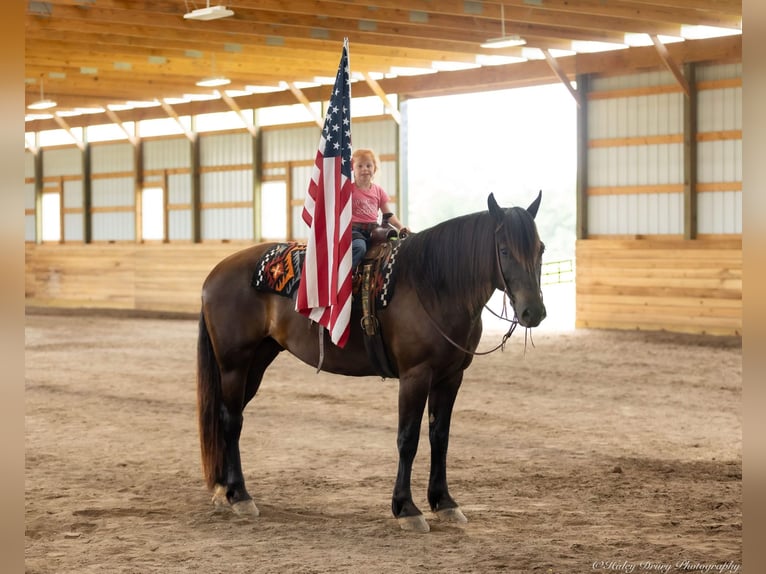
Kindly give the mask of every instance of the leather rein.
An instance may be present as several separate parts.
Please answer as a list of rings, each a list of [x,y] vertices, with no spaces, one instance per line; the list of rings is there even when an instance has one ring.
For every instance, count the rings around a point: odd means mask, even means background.
[[[506,294],[513,302],[511,295],[510,290],[502,270],[500,259],[499,248],[496,236],[505,223],[501,223],[496,226],[494,234],[495,242],[495,258],[497,267],[503,282],[503,309],[500,315],[492,311],[485,303],[484,307],[494,315],[500,319],[511,322],[509,328],[503,336],[501,341],[493,348],[487,351],[478,352],[472,351],[457,343],[445,333],[428,311],[421,299],[417,289],[415,289],[416,294],[427,317],[435,329],[445,340],[458,349],[465,353],[475,356],[481,356],[490,354],[500,349],[504,350],[506,342],[511,336],[518,325],[518,318],[508,319],[505,301]],[[525,329],[529,334],[529,340],[534,348],[534,342],[532,341],[530,329]],[[526,333],[525,335],[525,345],[526,343]]]

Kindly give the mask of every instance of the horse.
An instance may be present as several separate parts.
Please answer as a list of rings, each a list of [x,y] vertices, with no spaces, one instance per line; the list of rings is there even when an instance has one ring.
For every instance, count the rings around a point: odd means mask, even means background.
[[[438,519],[462,524],[468,520],[449,491],[447,481],[447,455],[452,409],[466,369],[470,366],[482,333],[481,311],[497,288],[507,294],[515,315],[513,322],[530,329],[539,325],[546,315],[540,283],[543,246],[534,221],[543,192],[527,207],[501,208],[490,193],[487,210],[450,219],[399,240],[394,293],[387,307],[376,313],[388,357],[399,378],[397,444],[399,460],[390,509],[404,531],[429,532],[429,524],[413,500],[410,482],[424,410],[427,403],[431,459],[427,498],[431,510]],[[275,243],[260,243],[234,253],[217,264],[203,282],[197,346],[197,411],[203,475],[214,505],[251,518],[260,514],[245,485],[239,447],[244,408],[255,397],[267,368],[284,349],[308,365],[332,373],[356,377],[378,375],[366,353],[358,308],[352,308],[351,333],[343,349],[330,343],[325,329],[297,312],[292,298],[253,289],[251,279],[260,259]],[[327,337],[327,344],[320,345],[320,337]]]

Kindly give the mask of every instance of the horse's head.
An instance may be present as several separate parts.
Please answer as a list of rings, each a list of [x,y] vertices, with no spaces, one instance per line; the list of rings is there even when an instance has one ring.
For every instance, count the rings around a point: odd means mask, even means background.
[[[547,315],[542,299],[541,284],[541,267],[544,245],[540,240],[534,220],[540,204],[541,192],[528,208],[515,207],[507,209],[500,208],[492,193],[488,198],[489,211],[495,222],[495,242],[498,274],[496,287],[508,294],[520,325],[527,327],[536,327]]]

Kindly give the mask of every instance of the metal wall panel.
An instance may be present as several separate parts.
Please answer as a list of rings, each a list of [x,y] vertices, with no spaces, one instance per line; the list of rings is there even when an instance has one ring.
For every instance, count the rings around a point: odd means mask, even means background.
[[[203,172],[200,177],[201,204],[211,203],[220,204],[240,202],[253,202],[253,137],[247,132],[201,135],[200,144],[201,166],[249,165],[248,169]],[[253,232],[252,209],[239,206],[228,208],[218,206],[212,209],[204,209],[202,213],[202,239],[251,239]]]
[[[126,177],[115,177],[113,178],[101,178],[92,180],[92,194],[91,203],[93,207],[101,207],[106,208],[120,206],[135,206],[135,191],[133,179]]]
[[[169,174],[167,180],[168,189],[165,191],[168,195],[168,204],[175,206],[182,205],[188,205],[190,209],[170,209],[168,216],[168,226],[167,235],[169,240],[177,240],[190,241],[192,238],[192,213],[191,209],[192,193],[192,181],[191,174],[183,173],[179,174]]]
[[[601,140],[598,145],[588,148],[588,185],[592,188],[616,188],[613,194],[593,193],[588,198],[588,233],[595,235],[609,234],[623,235],[682,234],[684,229],[683,194],[672,192],[646,193],[636,188],[669,185],[684,185],[684,143],[662,142],[643,143],[635,138],[658,136],[677,136],[684,133],[684,97],[671,73],[658,71],[616,77],[594,78],[590,91],[596,95],[588,100],[588,133],[590,140]],[[620,94],[620,90],[670,86],[672,92]],[[618,91],[617,97],[598,97],[598,91]]]
[[[82,175],[82,153],[78,147],[67,147],[61,148],[46,149],[43,153],[43,177],[67,175]]]
[[[192,213],[190,209],[174,209],[169,212],[168,217],[168,240],[182,240],[187,241],[192,239]]]
[[[591,196],[588,202],[589,233],[597,235],[609,234],[622,235],[683,234],[683,193],[661,193],[659,194],[634,194]]]
[[[83,180],[66,180],[63,182],[62,199],[62,206],[64,209],[71,208],[82,210],[84,204],[83,197]],[[84,241],[84,215],[81,210],[79,213],[64,213],[64,241]]]
[[[318,126],[284,127],[277,129],[262,129],[262,150],[264,163],[295,161],[313,159],[316,155],[317,148],[320,138],[320,130]]]
[[[95,144],[90,147],[91,160],[91,170],[92,174],[133,172],[134,168],[134,148],[131,143],[121,142],[117,143],[111,143]]]
[[[24,178],[35,178],[35,154],[28,150],[25,150],[24,171]]]
[[[697,182],[704,185],[705,191],[698,193],[697,210],[698,232],[702,234],[736,234],[742,232],[742,191],[731,188],[742,183],[742,86],[731,86],[724,83],[719,87],[699,90],[698,99],[698,130],[700,134],[709,136],[697,143],[698,161]],[[702,82],[714,82],[741,78],[742,64],[702,65],[697,68],[697,81]]]
[[[201,217],[202,234],[204,239],[252,239],[253,235],[253,213],[251,208],[228,208],[226,209],[207,209],[202,212]]]
[[[253,138],[249,132],[239,133],[213,134],[201,135],[199,140],[200,150],[200,161],[202,166],[214,166],[229,165],[252,164],[253,160]]]
[[[92,239],[95,241],[118,241],[135,240],[135,213],[131,212],[98,212],[92,214]]]
[[[185,136],[180,138],[168,138],[149,140],[145,140],[143,146],[143,165],[145,170],[182,168],[190,168],[191,164],[191,145],[189,141]]]

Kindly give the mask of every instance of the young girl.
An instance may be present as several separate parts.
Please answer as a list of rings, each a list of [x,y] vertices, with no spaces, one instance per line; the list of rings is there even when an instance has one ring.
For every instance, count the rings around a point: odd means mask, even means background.
[[[378,223],[379,212],[385,213],[392,213],[389,204],[389,197],[382,187],[372,182],[374,176],[378,168],[378,160],[374,152],[369,149],[356,149],[352,155],[352,166],[354,177],[352,192],[352,268],[356,268],[363,258],[367,250],[370,237],[370,232]],[[407,233],[409,229],[405,228],[395,215],[391,214],[388,220],[397,230]]]

